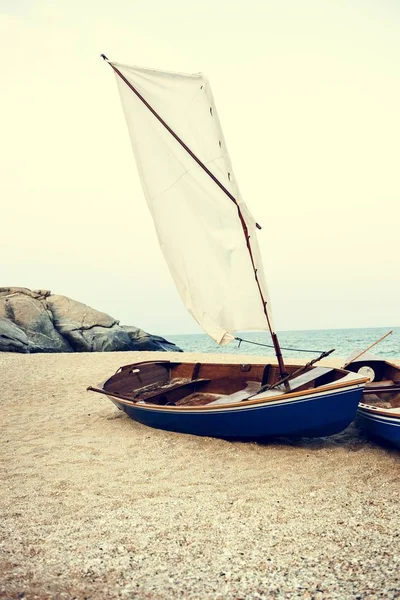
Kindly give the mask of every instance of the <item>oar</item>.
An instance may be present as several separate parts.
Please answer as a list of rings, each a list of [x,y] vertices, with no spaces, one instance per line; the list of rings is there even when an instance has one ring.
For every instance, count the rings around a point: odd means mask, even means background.
[[[121,399],[125,401],[128,401],[134,404],[138,402],[138,400],[133,399],[127,396],[122,395],[110,392],[97,388],[90,386],[86,388],[87,391],[91,391],[105,395],[114,397],[117,399]]]
[[[336,350],[331,348],[331,350],[324,352],[318,357],[310,361],[306,364],[302,366],[291,374],[284,377],[272,384],[267,384],[261,387],[258,391],[245,399],[248,399],[265,391],[268,391],[282,384],[284,384],[287,389],[289,388],[289,380],[299,375],[305,371],[310,368],[317,362],[328,356]]]
[[[383,340],[391,334],[393,333],[393,330],[391,330],[376,341],[367,348],[359,353],[356,357],[352,358],[351,360],[344,364],[343,368],[345,368],[351,363],[357,360],[357,359]]]

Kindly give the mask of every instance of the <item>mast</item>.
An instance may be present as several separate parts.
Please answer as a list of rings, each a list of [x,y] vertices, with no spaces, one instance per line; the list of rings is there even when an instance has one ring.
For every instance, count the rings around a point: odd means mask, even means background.
[[[238,214],[242,227],[246,242],[246,244],[263,307],[264,312],[274,347],[281,377],[287,376],[278,338],[276,332],[273,331],[267,307],[267,303],[264,297],[259,280],[250,242],[250,237],[246,223],[237,200],[219,180],[195,154],[162,118],[120,71],[108,59],[103,53],[101,57],[108,62],[114,71],[124,82],[153,115],[174,138],[203,170],[236,206]]]
[[[391,330],[377,340],[368,347],[365,349],[359,352],[355,357],[350,360],[349,360],[344,364],[343,368],[346,368],[350,363],[354,362],[364,354],[368,352],[369,350],[380,342],[394,332]]]

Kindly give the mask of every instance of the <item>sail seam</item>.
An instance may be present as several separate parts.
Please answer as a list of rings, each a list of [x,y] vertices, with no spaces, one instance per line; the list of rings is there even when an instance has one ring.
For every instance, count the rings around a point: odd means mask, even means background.
[[[163,190],[154,196],[151,196],[152,200],[154,200],[168,191],[179,181],[185,176],[185,175],[202,168],[198,165],[184,171],[171,185],[168,186]],[[204,164],[208,165],[213,163],[219,159],[220,158],[224,157],[226,155],[222,155],[208,161],[205,161]]]

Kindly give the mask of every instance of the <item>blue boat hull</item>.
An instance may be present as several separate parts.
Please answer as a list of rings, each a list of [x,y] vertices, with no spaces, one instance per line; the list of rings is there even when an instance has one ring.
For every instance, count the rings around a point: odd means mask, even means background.
[[[392,417],[376,413],[360,406],[357,412],[357,424],[370,436],[387,442],[399,448],[400,448],[400,418]]]
[[[166,407],[134,405],[120,401],[114,397],[108,397],[131,418],[150,427],[182,433],[230,439],[260,439],[277,436],[314,437],[326,436],[338,433],[347,427],[354,419],[362,393],[362,387],[350,388],[320,394],[316,393],[287,400],[268,402],[248,406],[224,407],[212,410],[201,408],[189,410]]]

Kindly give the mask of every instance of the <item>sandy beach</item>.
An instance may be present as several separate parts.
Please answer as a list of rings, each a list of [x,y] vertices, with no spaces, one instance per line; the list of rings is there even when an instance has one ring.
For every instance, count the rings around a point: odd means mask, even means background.
[[[0,597],[9,599],[180,598],[195,599],[330,598],[400,598],[399,498],[400,494],[399,453],[366,440],[354,425],[339,435],[318,440],[283,441],[266,444],[230,442],[153,430],[132,421],[105,398],[85,391],[87,386],[97,384],[123,364],[147,359],[212,360],[231,362],[266,362],[260,357],[139,353],[0,355],[2,424],[1,431],[1,492]]]

